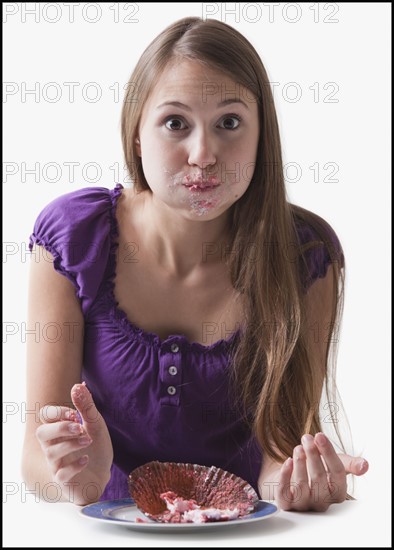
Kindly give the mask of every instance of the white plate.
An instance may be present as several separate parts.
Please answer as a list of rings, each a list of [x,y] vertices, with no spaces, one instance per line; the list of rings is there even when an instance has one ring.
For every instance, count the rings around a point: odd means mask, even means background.
[[[199,524],[193,523],[161,523],[150,520],[140,512],[134,502],[131,498],[99,502],[85,506],[79,511],[83,516],[92,519],[114,524],[118,524],[135,529],[149,531],[154,531],[158,530],[165,531],[174,531],[209,529],[228,526],[238,524],[242,524],[264,520],[275,515],[278,511],[277,507],[273,504],[260,500],[254,513],[250,514],[239,519],[221,522],[211,522]],[[137,518],[143,519],[144,523],[136,522]]]

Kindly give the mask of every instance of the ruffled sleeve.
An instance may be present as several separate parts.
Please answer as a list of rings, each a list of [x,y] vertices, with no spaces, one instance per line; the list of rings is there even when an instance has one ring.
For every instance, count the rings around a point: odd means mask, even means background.
[[[296,220],[296,226],[300,249],[299,263],[302,282],[305,292],[319,278],[324,278],[330,265],[335,262],[339,268],[343,268],[345,263],[343,251],[339,238],[332,227],[322,218],[313,213],[308,212],[308,219]]]
[[[30,237],[29,246],[31,251],[34,244],[42,246],[54,256],[54,269],[69,279],[75,287],[77,296],[80,301],[82,310],[85,316],[96,296],[107,269],[111,246],[111,234],[114,230],[111,213],[116,196],[121,193],[122,186],[118,184],[114,190],[98,187],[85,188],[62,195],[45,206],[36,220],[33,232]]]

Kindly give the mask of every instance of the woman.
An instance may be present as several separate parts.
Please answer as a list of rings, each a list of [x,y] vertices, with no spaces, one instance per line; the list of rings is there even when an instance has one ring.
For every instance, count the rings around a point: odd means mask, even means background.
[[[275,498],[281,508],[288,510],[321,510],[346,498],[346,473],[364,474],[368,467],[366,460],[338,454],[321,429],[318,411],[323,389],[335,387],[328,360],[341,312],[344,260],[339,242],[330,225],[316,215],[286,202],[279,134],[268,78],[259,56],[244,36],[219,21],[187,18],[172,24],[147,47],[131,76],[122,112],[122,139],[127,166],[134,183],[133,188],[85,188],[58,198],[43,210],[37,220],[30,243],[47,250],[32,267],[29,315],[31,321],[46,324],[54,321],[65,328],[57,342],[31,343],[28,354],[28,403],[41,403],[40,422],[29,419],[25,437],[23,471],[28,484],[58,482],[64,499],[80,504],[127,496],[127,473],[149,460],[188,462],[219,466],[248,480],[263,498]]]

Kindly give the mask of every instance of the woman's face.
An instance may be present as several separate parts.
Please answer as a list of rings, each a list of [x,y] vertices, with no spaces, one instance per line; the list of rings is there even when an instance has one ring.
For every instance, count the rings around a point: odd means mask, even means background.
[[[195,61],[185,60],[166,68],[156,84],[143,110],[139,128],[139,143],[136,150],[141,157],[144,174],[155,197],[188,219],[212,220],[224,212],[244,194],[248,187],[254,172],[259,134],[258,104],[251,92],[224,74],[207,68]]]

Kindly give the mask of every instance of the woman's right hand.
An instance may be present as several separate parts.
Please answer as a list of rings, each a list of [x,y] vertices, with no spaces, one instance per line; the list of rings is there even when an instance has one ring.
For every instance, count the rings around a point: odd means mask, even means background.
[[[75,384],[71,391],[71,398],[82,419],[82,424],[78,423],[77,412],[73,409],[60,406],[45,406],[40,411],[40,419],[42,423],[36,430],[36,436],[46,457],[54,481],[61,487],[63,499],[81,505],[98,501],[110,478],[110,470],[113,459],[113,451],[110,436],[105,422],[95,405],[91,394],[85,384]]]

